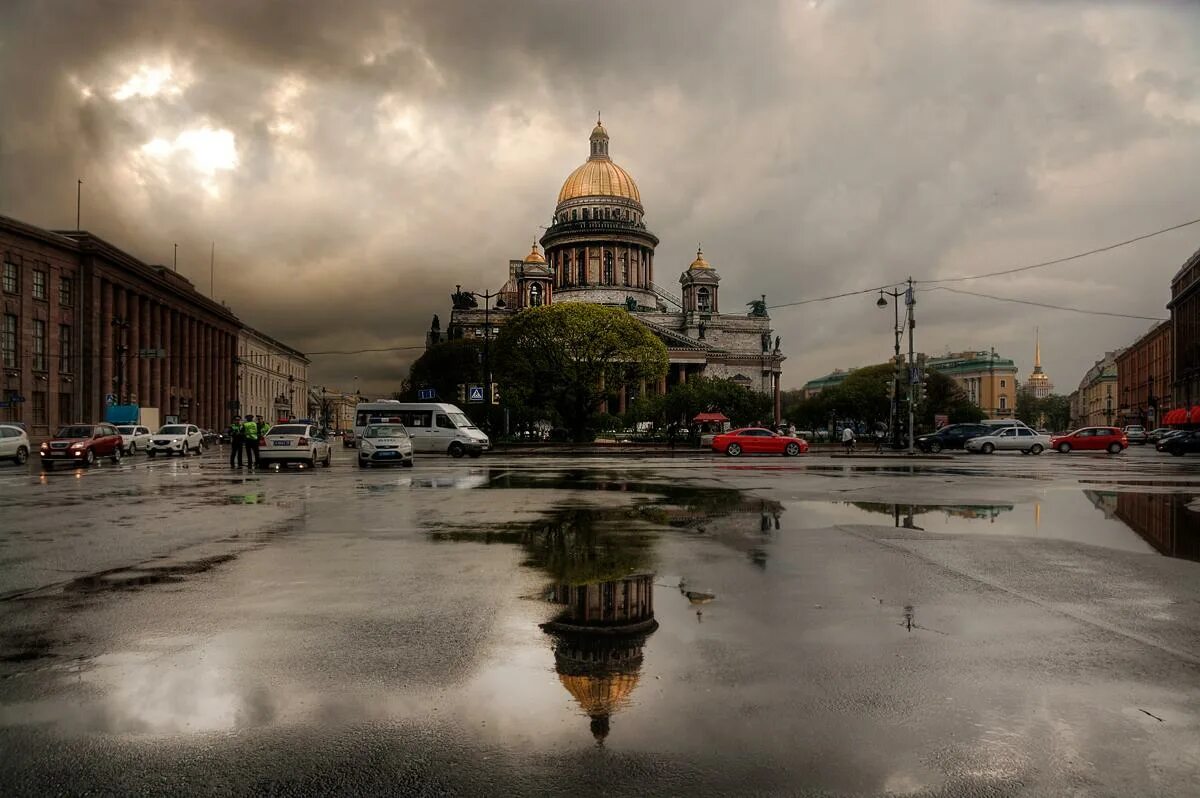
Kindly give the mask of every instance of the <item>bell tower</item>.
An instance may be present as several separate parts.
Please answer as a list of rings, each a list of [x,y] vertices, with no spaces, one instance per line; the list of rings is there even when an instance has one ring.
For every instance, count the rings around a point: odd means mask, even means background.
[[[702,249],[698,246],[696,258],[680,278],[684,311],[688,313],[714,314],[719,312],[718,292],[720,277],[716,271],[703,256]]]

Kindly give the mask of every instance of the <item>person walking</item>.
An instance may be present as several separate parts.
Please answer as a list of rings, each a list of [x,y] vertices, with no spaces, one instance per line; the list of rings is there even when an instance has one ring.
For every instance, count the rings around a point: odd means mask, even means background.
[[[234,416],[229,428],[231,445],[230,454],[230,468],[239,468],[243,467],[243,450],[245,447],[245,438],[242,421],[238,416]]]
[[[248,467],[255,468],[259,466],[259,429],[256,421],[253,415],[247,414],[242,427],[245,440],[246,457],[248,462]]]
[[[843,430],[842,435],[842,441],[845,448],[845,454],[850,454],[854,451],[855,443],[855,435],[851,426],[847,425]]]

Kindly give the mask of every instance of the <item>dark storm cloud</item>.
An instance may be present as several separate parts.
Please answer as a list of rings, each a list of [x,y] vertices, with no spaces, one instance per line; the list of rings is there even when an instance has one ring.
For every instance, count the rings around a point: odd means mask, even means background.
[[[206,288],[209,242],[217,241],[217,292],[248,322],[307,351],[419,345],[432,312],[445,315],[453,284],[493,289],[549,217],[560,182],[584,157],[592,116],[599,107],[613,136],[612,153],[639,180],[650,226],[661,236],[657,281],[669,287],[699,241],[722,275],[727,310],[762,293],[782,302],[899,280],[983,271],[1064,254],[1196,216],[1196,196],[1188,178],[1200,163],[1199,10],[1191,4],[762,2],[599,3],[337,2],[9,2],[0,11],[0,92],[8,112],[0,133],[0,211],[50,227],[70,225],[75,177],[85,177],[85,225],[148,260],[165,261],[178,241],[182,270]],[[1041,325],[1047,368],[1068,389],[1095,357],[1131,339],[1144,324],[1044,312],[931,291],[920,302],[922,348],[995,348],[1029,366],[1033,326]],[[1185,232],[1056,270],[964,286],[976,290],[1156,315],[1162,311],[1168,278],[1200,239]],[[836,367],[886,358],[889,320],[865,298],[775,311],[792,385]],[[413,351],[314,359],[313,382],[383,390],[397,382]]]

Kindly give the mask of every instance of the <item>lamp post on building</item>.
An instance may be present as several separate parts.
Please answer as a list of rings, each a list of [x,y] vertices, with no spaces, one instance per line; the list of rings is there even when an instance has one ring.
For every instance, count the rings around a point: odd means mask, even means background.
[[[894,322],[893,326],[894,344],[893,372],[890,395],[889,431],[893,449],[900,449],[899,430],[897,424],[898,394],[900,381],[901,343],[902,331],[899,318],[900,297],[904,296],[904,292],[894,290],[890,291],[881,290],[876,305],[881,309],[887,307],[888,303],[886,296],[892,297],[892,304],[894,311]]]
[[[131,325],[127,318],[114,316],[111,322],[117,339],[114,346],[116,374],[116,396],[117,404],[121,405],[125,403],[123,397],[125,382],[126,354],[128,350],[127,340],[127,331]]]

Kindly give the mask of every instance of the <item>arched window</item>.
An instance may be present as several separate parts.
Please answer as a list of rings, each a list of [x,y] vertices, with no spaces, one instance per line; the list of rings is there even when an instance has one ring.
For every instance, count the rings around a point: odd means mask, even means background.
[[[579,250],[577,253],[577,270],[578,276],[576,285],[587,285],[587,266],[585,254],[583,250]]]
[[[604,270],[603,283],[611,286],[614,282],[614,268],[613,253],[610,251],[605,251],[603,256],[604,264]]]
[[[529,293],[529,303],[531,307],[539,307],[542,303],[542,288],[540,284],[535,282],[530,286]]]
[[[697,303],[698,309],[702,312],[709,312],[711,309],[711,296],[708,288],[701,286],[697,292]]]

